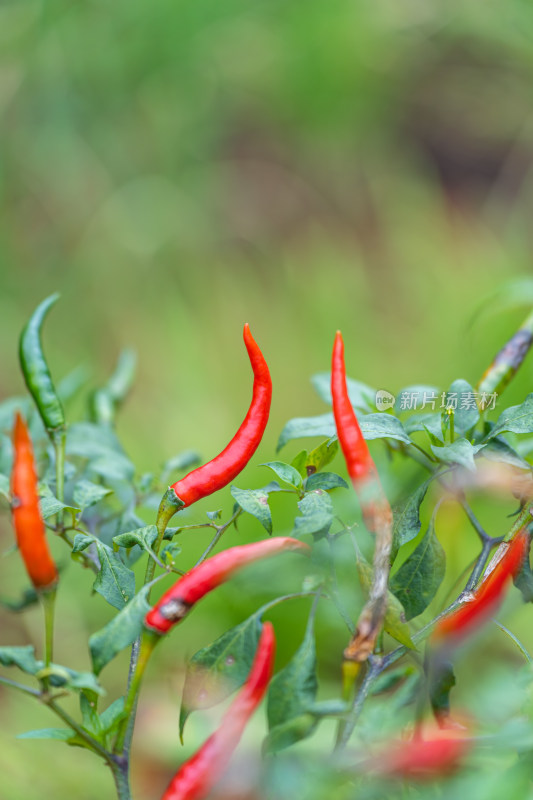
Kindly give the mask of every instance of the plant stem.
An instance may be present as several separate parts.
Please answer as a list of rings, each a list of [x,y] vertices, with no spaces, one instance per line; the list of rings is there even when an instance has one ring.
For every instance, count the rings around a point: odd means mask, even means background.
[[[110,763],[110,765],[115,784],[118,800],[131,800],[131,794],[129,784],[129,761],[126,759],[122,759],[115,757]]]
[[[19,683],[10,679],[0,676],[0,683],[23,692],[32,696],[39,698],[41,697],[41,693],[37,690]]]
[[[113,762],[112,755],[95,739],[76,723],[74,719],[57,704],[54,699],[50,698],[43,698],[43,702],[73,730],[79,737],[85,741],[89,748],[98,754],[111,766]]]
[[[145,631],[142,636],[135,670],[130,680],[124,708],[124,718],[119,727],[115,744],[114,751],[117,754],[123,755],[130,721],[135,709],[136,702],[145,670],[152,652],[156,643],[160,637],[156,634],[151,634]]]
[[[41,595],[44,613],[45,629],[45,669],[49,669],[53,659],[54,620],[55,603],[56,595],[56,589],[45,591]],[[48,691],[49,683],[49,677],[43,678],[43,688]]]
[[[483,571],[492,548],[496,546],[499,542],[491,539],[484,541],[481,552],[476,562],[473,570],[464,589],[464,593],[468,593],[472,591],[476,585]]]
[[[370,687],[374,680],[381,672],[379,661],[373,661],[368,668],[361,684],[355,696],[349,716],[346,720],[340,722],[337,739],[334,749],[337,752],[344,749],[350,738],[360,715],[364,702],[368,695]]]
[[[56,492],[57,498],[62,504],[64,501],[64,470],[66,439],[66,432],[63,430],[57,433],[54,437],[55,463],[56,471]],[[57,516],[58,529],[61,531],[64,525],[64,513],[62,509]]]
[[[225,531],[233,524],[242,512],[240,507],[231,518],[227,522],[220,526],[216,526],[216,531],[215,535],[206,549],[195,565],[195,568],[206,559],[215,547]]]
[[[158,555],[167,526],[167,522],[164,518],[158,517],[157,522],[157,528],[158,534],[156,539],[152,546],[152,549],[156,556]],[[154,559],[149,557],[148,560],[143,585],[150,583],[153,579],[155,570],[156,563]],[[150,591],[147,596],[147,601],[150,601]]]

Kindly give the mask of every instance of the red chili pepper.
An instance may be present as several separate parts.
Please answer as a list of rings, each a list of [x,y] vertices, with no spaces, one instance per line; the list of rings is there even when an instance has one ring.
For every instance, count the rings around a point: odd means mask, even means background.
[[[396,743],[380,753],[372,762],[372,768],[381,774],[393,777],[408,778],[429,779],[447,774],[455,770],[471,748],[472,744],[468,739],[458,737],[441,736],[431,739],[426,739],[415,738],[409,741]]]
[[[226,486],[242,471],[258,447],[266,427],[270,411],[272,391],[272,382],[267,364],[249,329],[249,324],[245,324],[243,334],[245,345],[247,349],[254,375],[252,400],[246,417],[234,437],[222,452],[209,462],[194,470],[171,486],[162,500],[159,515],[167,520],[180,508],[188,506]]]
[[[161,598],[157,604],[146,614],[145,623],[148,628],[157,632],[163,634],[184,618],[192,606],[208,593],[228,579],[239,569],[248,564],[286,550],[298,551],[306,554],[311,551],[307,544],[289,537],[276,537],[250,544],[230,548],[203,562],[178,580]]]
[[[275,652],[275,634],[271,622],[265,622],[252,667],[246,682],[224,716],[220,726],[197,752],[194,756],[180,767],[163,796],[162,800],[200,800],[205,797],[224,772],[232,754],[239,742],[248,721],[265,694],[272,674]]]
[[[390,508],[383,491],[376,467],[362,433],[349,397],[346,380],[344,354],[344,345],[341,332],[337,331],[333,348],[331,380],[331,387],[333,403],[333,411],[339,440],[353,485],[359,495],[366,526],[375,533],[380,518],[384,515],[390,518]]]
[[[12,503],[12,516],[19,550],[30,578],[36,589],[41,590],[51,588],[56,584],[58,577],[57,569],[48,548],[44,523],[40,513],[37,480],[32,443],[27,427],[21,415],[17,413],[13,432],[14,459],[11,479]]]
[[[508,582],[518,574],[529,549],[529,536],[526,530],[521,530],[508,545],[505,553],[475,591],[472,598],[441,619],[435,628],[432,635],[432,641],[440,643],[444,640],[451,640],[455,642],[468,636],[478,627],[494,614],[502,601]]]

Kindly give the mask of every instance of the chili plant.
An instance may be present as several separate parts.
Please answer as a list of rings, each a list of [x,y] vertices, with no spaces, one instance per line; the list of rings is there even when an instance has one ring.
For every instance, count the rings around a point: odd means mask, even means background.
[[[153,797],[206,798],[226,771],[249,720],[266,694],[267,728],[261,745],[250,730],[246,735],[256,768],[249,779],[260,796],[337,797],[429,797],[437,785],[451,797],[501,780],[508,794],[527,797],[529,764],[533,756],[532,676],[528,648],[494,616],[533,596],[529,556],[532,510],[533,392],[520,405],[504,408],[500,396],[528,353],[532,341],[530,317],[485,371],[476,388],[457,378],[447,390],[413,386],[393,396],[346,377],[343,339],[339,331],[333,342],[332,372],[315,375],[313,385],[332,412],[289,420],[279,436],[278,452],[307,437],[314,446],[260,465],[275,478],[259,488],[240,487],[240,473],[256,454],[268,421],[273,386],[267,361],[246,324],[243,337],[254,375],[251,405],[234,438],[219,455],[199,466],[197,455],[186,452],[167,459],[159,475],[138,473],[116,435],[115,420],[134,380],[135,357],[125,350],[107,384],[88,392],[85,419],[69,420],[69,398],[82,388],[78,372],[54,384],[42,346],[43,321],[58,297],[53,295],[38,306],[20,337],[20,363],[30,397],[9,398],[0,405],[0,489],[12,518],[14,537],[31,583],[19,598],[1,598],[7,614],[43,603],[43,646],[0,644],[1,685],[37,700],[62,722],[62,727],[26,732],[22,737],[58,740],[93,751],[110,768],[119,800],[131,799],[130,758],[138,706],[146,701],[142,690],[155,646],[172,648],[184,621],[199,614],[195,607],[212,592],[223,605],[228,582],[241,579],[247,590],[245,608],[261,593],[245,576],[262,560],[261,601],[249,616],[188,659],[176,650],[185,674],[177,730],[183,742],[190,715],[222,703],[238,690],[220,725],[189,759],[176,754],[175,765]],[[117,613],[102,629],[92,631],[88,643],[89,669],[54,662],[54,638],[63,631],[53,603],[67,565],[60,549],[72,559],[68,568],[94,572],[93,603],[107,603]],[[487,695],[502,702],[498,724],[478,706],[466,709],[455,667],[503,631],[526,664],[498,695],[487,670]],[[301,615],[303,597],[308,609],[303,635],[287,662],[274,672],[275,633],[268,616],[281,604]],[[468,522],[479,550],[462,572],[456,558],[447,568],[444,542],[454,541],[444,506],[456,508]],[[121,696],[107,699],[102,674],[108,663],[128,647],[131,657]],[[494,513],[486,526],[473,508],[485,493],[516,504],[511,520]],[[197,563],[189,563],[177,544],[204,528],[213,535]],[[229,486],[234,508],[226,519],[212,509],[213,495]],[[335,461],[344,473],[339,444],[353,488],[329,466]],[[79,696],[79,716],[64,709],[70,695]],[[356,348],[347,342],[348,365],[355,364]],[[477,684],[484,687],[484,673],[477,667]],[[287,591],[278,595],[280,575]]]

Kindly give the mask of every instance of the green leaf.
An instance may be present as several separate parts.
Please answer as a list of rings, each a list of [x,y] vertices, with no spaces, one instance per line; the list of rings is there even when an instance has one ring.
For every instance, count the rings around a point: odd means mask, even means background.
[[[73,499],[76,506],[83,510],[97,503],[106,496],[114,492],[113,490],[103,487],[85,479],[82,479],[75,484],[73,492]]]
[[[318,683],[316,675],[316,651],[314,634],[311,626],[308,626],[303,642],[293,657],[283,669],[275,675],[270,684],[267,701],[267,713],[269,730],[307,711],[316,698]]]
[[[95,541],[101,568],[96,577],[93,587],[104,599],[114,607],[121,610],[135,594],[135,576],[132,570],[125,566],[112,549],[98,540]]]
[[[99,715],[96,710],[95,703],[91,702],[87,696],[82,692],[80,695],[80,708],[82,715],[82,727],[95,738],[103,743],[102,728]]]
[[[148,525],[113,537],[113,542],[120,547],[130,548],[136,545],[140,546],[144,550],[151,549],[158,535],[157,528],[155,525]]]
[[[290,718],[283,723],[271,729],[263,744],[262,750],[264,754],[271,754],[275,753],[309,737],[314,732],[318,725],[320,720],[317,716],[310,713],[303,713],[303,714]]]
[[[401,603],[405,611],[405,616],[408,621],[423,613],[433,599],[441,584],[445,573],[445,553],[435,534],[434,520],[432,519],[428,530],[416,548],[390,580],[390,589]]]
[[[357,409],[365,411],[371,411],[375,409],[376,390],[357,380],[347,377],[346,380],[349,396],[352,406]],[[331,384],[331,374],[328,372],[314,374],[311,379],[312,385],[321,399],[329,405],[332,405]]]
[[[392,561],[402,545],[414,539],[420,531],[421,526],[420,513],[420,508],[430,484],[430,479],[421,484],[415,492],[393,507],[393,534]]]
[[[90,462],[90,469],[97,474],[113,479],[131,480],[134,474],[134,466],[125,454],[117,437],[110,427],[97,425],[89,422],[79,422],[70,426],[67,438],[66,451],[68,456],[77,456],[86,459]]]
[[[89,647],[95,674],[99,675],[102,669],[123,649],[132,644],[142,631],[144,618],[150,607],[147,601],[148,587],[143,587],[135,597],[103,628],[91,636],[89,640]]]
[[[177,556],[181,553],[182,548],[178,543],[174,542],[170,542],[165,545],[160,552],[159,555],[160,560],[167,566],[174,567]]]
[[[73,544],[72,553],[76,553],[81,552],[88,548],[92,544],[96,541],[95,537],[91,535],[87,534],[81,534],[79,533],[75,535]]]
[[[45,728],[43,729],[32,730],[17,735],[16,739],[50,739],[54,740],[67,741],[73,737],[74,733],[71,729],[53,728]]]
[[[214,511],[208,511],[206,512],[206,516],[212,521],[216,521],[220,520],[222,512],[222,509],[218,509]]]
[[[280,479],[282,481],[298,489],[302,486],[302,477],[296,469],[290,465],[280,461],[274,461],[272,462],[265,463],[260,466],[265,466],[272,470]]]
[[[385,631],[400,643],[409,648],[415,650],[416,648],[411,639],[409,628],[405,621],[405,613],[402,605],[392,592],[388,590],[387,597],[387,610],[385,615],[383,627]],[[373,577],[373,569],[359,553],[357,559],[357,569],[363,588],[368,592],[372,583]]]
[[[40,668],[39,663],[35,658],[35,648],[31,645],[25,646],[4,646],[0,647],[0,663],[4,666],[16,666],[24,672],[34,675]]]
[[[441,421],[441,416],[440,412],[429,412],[427,413],[414,414],[405,421],[404,426],[405,430],[409,435],[414,432],[421,431],[426,431],[432,437],[440,442],[444,442]]]
[[[340,476],[335,473],[326,472],[322,473],[317,472],[310,475],[305,484],[306,492],[319,490],[330,491],[336,488],[349,488],[345,480]]]
[[[315,537],[326,536],[333,521],[333,505],[330,496],[320,488],[307,493],[298,503],[298,507],[302,515],[295,518],[293,533],[298,536],[312,533]]]
[[[466,381],[462,379],[458,379],[452,383],[446,395],[445,402],[445,406],[454,408],[454,430],[459,436],[463,436],[472,428],[476,425],[479,420],[480,416],[475,394],[471,385]]]
[[[256,518],[263,526],[269,534],[272,534],[272,521],[270,509],[268,502],[268,493],[263,489],[243,490],[231,485],[231,494],[238,504],[243,510]]]
[[[9,501],[11,500],[10,487],[10,480],[6,475],[0,474],[0,495],[2,495]]]
[[[471,471],[475,471],[476,467],[474,461],[474,457],[484,445],[473,445],[467,439],[461,438],[456,440],[452,443],[444,446],[439,446],[431,445],[431,449],[434,454],[441,462],[455,464],[462,466]]]
[[[291,466],[298,470],[302,478],[306,478],[308,473],[306,467],[307,461],[309,454],[307,450],[301,450],[297,455],[291,462]]]
[[[370,440],[381,438],[390,438],[410,444],[410,439],[405,430],[401,421],[390,414],[379,412],[366,415],[359,420],[361,430],[365,439]]]
[[[331,438],[336,436],[336,428],[332,412],[317,416],[311,417],[292,418],[284,427],[280,435],[277,446],[277,452],[290,440],[295,439],[318,436]]]
[[[78,513],[82,510],[74,506],[70,506],[63,503],[56,498],[47,484],[40,482],[39,481],[38,488],[40,498],[39,503],[42,518],[45,520],[57,514],[63,510],[68,510],[74,514]]]
[[[327,439],[311,451],[308,455],[306,462],[306,471],[303,477],[307,477],[311,472],[319,472],[333,460],[339,449],[339,444],[337,439]]]
[[[116,728],[123,717],[125,701],[125,697],[120,697],[107,707],[100,715],[100,721],[101,729],[107,734],[113,733]]]
[[[487,438],[491,439],[506,431],[520,434],[533,432],[533,393],[530,393],[522,404],[510,407],[503,411]]]
[[[479,452],[481,456],[490,460],[505,463],[523,469],[532,470],[531,464],[530,464],[520,456],[518,452],[511,447],[503,438],[494,438],[484,445]]]
[[[226,698],[236,689],[243,685],[247,678],[253,662],[260,636],[262,627],[259,615],[256,613],[235,627],[226,632],[213,643],[197,652],[189,661],[184,685],[180,715],[180,737],[182,737],[185,723],[188,717],[194,710],[212,707]]]

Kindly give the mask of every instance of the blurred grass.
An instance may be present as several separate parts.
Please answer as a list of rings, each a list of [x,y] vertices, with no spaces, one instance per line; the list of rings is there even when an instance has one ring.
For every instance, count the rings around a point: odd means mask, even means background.
[[[533,8],[520,0],[493,4],[380,0],[367,4],[341,0],[330,8],[320,0],[259,2],[196,0],[73,4],[64,0],[11,0],[0,3],[0,334],[3,356],[0,395],[22,392],[16,352],[18,334],[32,309],[46,295],[58,289],[63,297],[46,324],[46,352],[58,379],[82,361],[89,366],[92,386],[106,379],[122,346],[133,345],[139,355],[139,378],[120,419],[119,431],[140,472],[154,468],[176,451],[194,447],[209,459],[229,440],[247,407],[251,380],[240,333],[248,320],[270,364],[275,388],[270,427],[257,457],[238,483],[261,486],[267,474],[256,465],[271,459],[279,432],[288,418],[323,411],[309,384],[310,374],[328,369],[334,331],[343,329],[349,375],[391,392],[420,381],[445,388],[458,376],[474,382],[525,313],[523,292],[511,307],[472,319],[482,300],[511,278],[530,274],[533,130],[531,101]],[[13,733],[53,722],[20,698],[2,693],[1,767],[3,800],[76,794],[82,800],[110,794],[106,778],[82,751],[62,751],[61,771],[49,770],[58,744],[13,741]],[[65,581],[60,652],[83,654],[85,635],[105,621],[108,613],[99,597],[79,610],[89,583],[69,571]],[[243,617],[242,595],[254,585],[247,581],[228,588],[224,610],[214,603],[184,629],[184,649],[189,653]],[[327,680],[332,680],[344,635],[325,610],[318,627]],[[465,564],[464,523],[453,515],[441,526],[449,554],[448,579]],[[292,625],[300,626],[303,615],[279,614],[282,660],[290,654]],[[527,361],[507,396],[518,403],[531,387],[533,365]],[[169,650],[161,658],[171,702],[176,704],[175,658]],[[39,636],[38,612],[31,612],[16,642]],[[111,692],[119,692],[126,660],[108,667]],[[191,556],[208,542],[200,531],[183,548]],[[524,609],[517,618],[517,632],[531,641]],[[3,635],[15,644],[15,621],[3,618]],[[288,509],[274,509],[280,531],[290,518]],[[243,524],[243,536],[260,534],[253,519]],[[1,544],[12,541],[8,522],[2,519]],[[41,777],[37,784],[25,765],[28,759]],[[228,493],[213,505],[231,506]],[[78,399],[70,417],[83,412]]]

